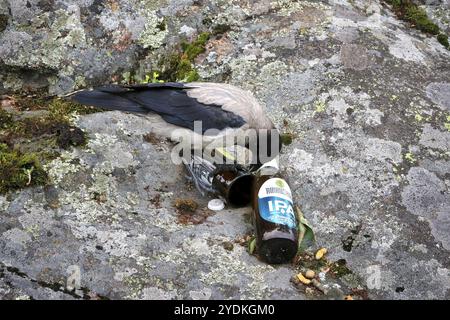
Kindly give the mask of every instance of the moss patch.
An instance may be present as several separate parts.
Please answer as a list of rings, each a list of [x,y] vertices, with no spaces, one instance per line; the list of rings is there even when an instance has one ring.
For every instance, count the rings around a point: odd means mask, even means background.
[[[182,42],[181,45],[183,52],[183,58],[188,59],[186,60],[192,61],[200,54],[204,52],[205,52],[205,46],[210,36],[210,34],[206,32],[203,32],[192,43]]]
[[[31,153],[27,154],[23,154],[19,151],[10,149],[6,144],[0,144],[0,193],[4,193],[9,190],[13,190],[31,186],[44,185],[48,179],[47,174],[40,163],[38,159],[37,155]]]
[[[337,261],[330,264],[330,271],[332,275],[338,278],[342,278],[341,277],[354,273],[347,267],[347,263],[345,259],[341,259]]]
[[[295,137],[293,133],[282,133],[281,135],[280,133],[281,143],[284,145],[289,145],[293,142],[294,138]]]
[[[85,141],[84,133],[80,129],[75,127],[71,122],[72,117],[76,114],[86,114],[99,111],[99,109],[84,106],[58,99],[54,99],[47,102],[42,102],[45,100],[38,100],[33,104],[27,100],[18,98],[13,106],[20,111],[14,114],[9,113],[4,110],[0,111],[1,128],[0,135],[0,141],[11,145],[25,138],[30,139],[35,139],[39,138],[46,139],[56,138],[59,147],[66,149],[70,146],[76,146],[83,145]],[[35,116],[26,116],[19,110],[30,110],[35,111],[42,110]],[[25,104],[21,103],[25,100]]]
[[[437,36],[437,40],[445,47],[450,50],[450,46],[448,38],[449,37],[445,34],[441,33]]]
[[[176,199],[174,205],[174,207],[178,210],[183,213],[192,213],[196,211],[198,207],[198,203],[191,199]]]
[[[72,146],[80,146],[86,144],[86,138],[84,132],[73,124],[72,120],[75,114],[85,114],[99,111],[99,109],[81,106],[75,103],[53,98],[23,97],[13,97],[9,102],[11,111],[0,108],[0,125],[1,165],[0,172],[1,182],[0,189],[1,193],[26,187],[44,184],[47,180],[47,175],[41,165],[56,158],[62,149],[67,149]]]
[[[437,25],[429,18],[424,10],[410,0],[383,0],[392,6],[393,10],[397,16],[402,20],[409,22],[411,26],[428,34],[436,35],[439,42],[447,48],[449,48],[447,36],[441,33],[438,25]]]
[[[190,43],[186,42],[182,42],[180,46],[182,48],[162,59],[159,63],[161,70],[159,79],[163,81],[175,81],[190,82],[199,80],[199,76],[198,73],[192,65],[195,58],[206,50],[205,46],[210,36],[209,33],[204,32],[199,35],[196,40]]]

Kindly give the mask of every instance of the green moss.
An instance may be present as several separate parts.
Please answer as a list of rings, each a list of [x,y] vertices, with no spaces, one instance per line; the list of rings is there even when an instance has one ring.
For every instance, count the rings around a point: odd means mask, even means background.
[[[52,120],[58,121],[69,121],[74,114],[83,115],[95,113],[101,111],[101,109],[89,106],[80,105],[71,101],[56,98],[51,100],[47,108],[50,112]]]
[[[15,150],[11,150],[6,144],[0,144],[0,193],[5,193],[8,191],[23,188],[30,186],[44,185],[47,181],[48,177],[45,171],[42,167],[36,155],[31,153],[29,154],[23,154]]]
[[[42,110],[46,109],[50,99],[40,96],[15,96],[14,98],[15,102],[14,103],[14,107],[20,111],[27,111]]]
[[[447,48],[449,48],[447,35],[440,33],[439,27],[428,17],[426,12],[411,0],[383,0],[387,3],[391,5],[394,11],[399,18],[410,23],[415,28],[429,34],[433,35],[437,35],[437,38],[440,43]]]
[[[101,109],[82,106],[72,102],[54,98],[50,99],[43,97],[13,97],[14,109],[17,110],[13,115],[0,108],[0,193],[4,193],[10,190],[14,190],[30,186],[41,185],[47,183],[47,175],[41,164],[56,158],[62,149],[66,149],[72,146],[80,146],[86,144],[86,137],[82,130],[73,125],[72,120],[74,114],[86,114],[96,112]],[[22,111],[32,111],[37,114],[30,113],[25,116]]]
[[[74,114],[86,114],[98,111],[98,109],[82,106],[74,103],[59,99],[37,99],[28,98],[14,97],[14,108],[20,111],[13,115],[1,109],[0,110],[0,142],[8,145],[12,148],[24,154],[32,153],[36,155],[40,161],[46,162],[57,157],[61,149],[66,149],[72,146],[81,146],[86,144],[86,137],[84,132],[72,124],[72,119]],[[35,117],[31,114],[25,116],[20,112],[24,110],[30,110],[38,113]]]
[[[345,259],[341,259],[335,262],[330,265],[330,270],[331,274],[338,278],[351,274],[352,274],[352,272],[347,266],[346,260]]]
[[[184,80],[191,71],[193,70],[192,65],[190,61],[184,58],[181,58],[178,64],[176,74],[176,79],[179,80]]]
[[[439,27],[429,19],[425,11],[415,5],[411,4],[406,6],[405,13],[405,19],[410,22],[418,29],[422,31],[436,36],[439,32]]]
[[[72,125],[71,119],[75,113],[80,114],[86,114],[99,111],[98,109],[89,107],[82,106],[77,104],[59,99],[54,99],[42,105],[33,105],[33,109],[47,110],[48,114],[32,117],[19,117],[15,120],[4,111],[0,112],[0,120],[5,119],[0,126],[3,130],[0,133],[0,141],[7,142],[12,145],[14,140],[29,139],[40,139],[38,138],[49,139],[55,136],[60,148],[66,149],[70,146],[76,146],[83,145],[85,141],[84,133],[79,129]],[[18,104],[18,108],[22,109],[23,105]]]
[[[448,36],[445,34],[441,33],[437,36],[437,40],[445,47],[450,50],[450,45],[448,40]]]
[[[181,43],[181,52],[175,52],[166,56],[160,61],[159,65],[161,69],[159,80],[162,81],[177,81],[190,82],[199,80],[200,78],[199,74],[194,68],[192,64],[197,56],[206,50],[205,46],[210,36],[210,33],[203,32],[191,43],[185,42]]]
[[[145,79],[139,83],[163,83],[164,81],[159,79],[160,75],[158,71],[154,71],[150,74],[146,74]]]
[[[0,32],[3,32],[6,28],[8,24],[8,16],[4,14],[0,14]]]
[[[200,77],[197,71],[194,69],[187,73],[186,78],[185,76],[185,81],[188,82],[192,82],[197,81],[201,78]]]
[[[284,145],[290,145],[293,141],[294,135],[291,133],[282,133],[284,134],[280,134],[281,142]]]
[[[209,40],[210,34],[206,32],[203,32],[198,36],[196,40],[191,43],[187,43],[185,42],[181,44],[183,51],[183,53],[189,61],[193,61],[198,55],[206,51],[205,46],[208,40]]]

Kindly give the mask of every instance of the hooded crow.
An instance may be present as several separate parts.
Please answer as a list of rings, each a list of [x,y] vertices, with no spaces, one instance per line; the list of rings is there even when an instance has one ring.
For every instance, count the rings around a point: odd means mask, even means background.
[[[208,145],[212,148],[219,146],[224,146],[225,139],[232,137],[233,139],[252,136],[256,138],[256,155],[256,164],[263,163],[260,148],[264,144],[265,159],[276,156],[281,147],[278,132],[272,122],[266,115],[263,108],[251,93],[231,85],[227,84],[194,82],[190,83],[182,83],[168,82],[131,85],[111,85],[95,88],[91,90],[80,90],[67,96],[81,104],[98,107],[110,110],[117,110],[142,114],[151,120],[153,133],[170,139],[175,142],[184,143],[188,142],[192,148],[192,141],[201,141],[202,148]],[[249,139],[237,139],[237,143],[249,147]]]

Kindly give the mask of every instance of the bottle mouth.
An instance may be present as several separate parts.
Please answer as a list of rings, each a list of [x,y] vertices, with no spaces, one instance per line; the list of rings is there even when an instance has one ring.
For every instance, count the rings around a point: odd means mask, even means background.
[[[248,205],[251,201],[252,186],[254,178],[253,174],[247,174],[239,176],[233,180],[229,187],[226,201],[231,205],[235,207],[243,207]]]

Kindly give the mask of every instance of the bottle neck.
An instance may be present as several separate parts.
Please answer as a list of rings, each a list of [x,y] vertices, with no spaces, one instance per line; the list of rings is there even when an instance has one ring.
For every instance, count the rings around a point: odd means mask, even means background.
[[[279,170],[279,156],[276,156],[275,158],[265,163],[260,167],[258,171],[259,175],[271,175],[276,174]]]

